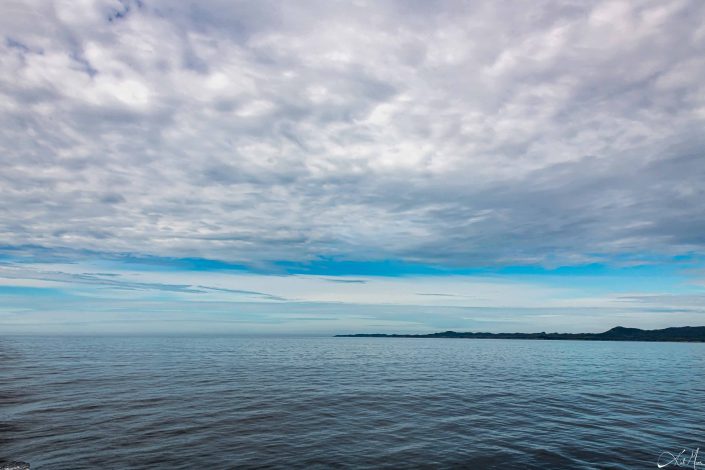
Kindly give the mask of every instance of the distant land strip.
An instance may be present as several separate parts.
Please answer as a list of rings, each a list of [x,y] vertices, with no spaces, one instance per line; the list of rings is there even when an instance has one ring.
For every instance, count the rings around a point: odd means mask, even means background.
[[[651,330],[644,330],[636,328],[628,328],[619,326],[601,333],[548,333],[544,332],[536,333],[513,333],[463,332],[448,331],[428,334],[345,334],[335,335],[335,337],[369,337],[392,338],[458,338],[481,339],[520,339],[543,340],[577,340],[600,341],[643,341],[666,342],[705,342],[705,326],[693,327],[688,326]]]

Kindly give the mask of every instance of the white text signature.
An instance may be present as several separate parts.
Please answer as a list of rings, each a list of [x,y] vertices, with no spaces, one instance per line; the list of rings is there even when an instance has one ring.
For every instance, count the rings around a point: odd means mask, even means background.
[[[683,449],[680,453],[676,454],[666,451],[661,453],[658,458],[657,463],[657,468],[664,468],[669,466],[680,467],[691,467],[695,470],[699,468],[705,468],[705,462],[698,460],[699,448],[694,450],[690,450]]]

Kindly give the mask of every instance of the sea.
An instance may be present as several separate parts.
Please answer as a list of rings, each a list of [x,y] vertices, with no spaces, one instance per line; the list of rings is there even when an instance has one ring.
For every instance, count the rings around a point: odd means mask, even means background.
[[[0,336],[0,459],[28,462],[35,469],[423,468],[513,469],[518,468],[634,469],[639,468],[705,468],[705,344],[474,339],[286,337],[142,336]]]

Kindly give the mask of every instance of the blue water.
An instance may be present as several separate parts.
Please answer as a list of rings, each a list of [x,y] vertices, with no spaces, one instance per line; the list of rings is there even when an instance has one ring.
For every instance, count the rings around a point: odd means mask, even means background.
[[[705,447],[705,344],[443,339],[167,337],[0,337],[0,458],[27,461],[34,469],[295,467],[408,468],[426,466],[446,468],[655,468],[660,452]]]

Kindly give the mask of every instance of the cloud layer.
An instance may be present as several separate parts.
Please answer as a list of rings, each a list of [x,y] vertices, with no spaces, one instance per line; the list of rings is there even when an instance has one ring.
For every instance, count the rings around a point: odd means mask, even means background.
[[[0,331],[6,334],[19,333],[109,333],[306,334],[328,334],[354,332],[431,332],[452,329],[460,331],[529,332],[543,331],[600,332],[617,325],[652,328],[680,325],[701,325],[705,316],[705,291],[690,278],[652,266],[616,270],[600,274],[567,277],[551,273],[529,276],[501,276],[488,274],[472,276],[346,276],[333,278],[313,275],[272,276],[241,271],[162,270],[148,265],[80,261],[68,263],[0,263]]]
[[[0,240],[5,245],[208,258],[251,264],[333,257],[356,260],[391,259],[442,265],[569,264],[705,252],[705,3],[698,1],[583,2],[555,1],[516,3],[488,2],[174,2],[145,0],[132,2],[5,2],[0,23],[4,36],[0,53]]]

